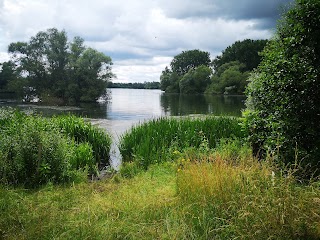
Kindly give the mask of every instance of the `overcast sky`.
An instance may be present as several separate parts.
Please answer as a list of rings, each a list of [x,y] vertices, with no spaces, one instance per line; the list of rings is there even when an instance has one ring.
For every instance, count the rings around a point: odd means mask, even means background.
[[[218,55],[228,46],[238,40],[251,39],[266,39],[272,36],[276,26],[276,21],[280,18],[281,9],[294,0],[0,0],[0,62],[8,60],[7,47],[12,42],[27,41],[38,32],[54,27],[66,31],[70,41],[75,36],[79,36],[85,39],[85,44],[98,50],[112,57],[114,65],[112,70],[117,76],[116,82],[133,82],[158,81],[162,70],[169,65],[173,57],[185,50],[199,49],[210,52],[212,59]]]

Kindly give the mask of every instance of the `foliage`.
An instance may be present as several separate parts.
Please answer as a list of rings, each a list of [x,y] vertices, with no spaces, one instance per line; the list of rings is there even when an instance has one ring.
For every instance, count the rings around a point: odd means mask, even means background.
[[[73,139],[78,143],[87,143],[92,149],[94,157],[94,164],[98,164],[102,163],[107,165],[109,160],[109,155],[111,143],[111,138],[106,132],[101,129],[94,126],[89,122],[86,122],[84,119],[71,115],[68,116],[61,116],[53,117],[52,120],[63,132],[65,134]],[[84,146],[87,148],[89,146]]]
[[[269,40],[256,40],[246,39],[242,41],[237,41],[230,46],[227,47],[222,53],[222,55],[216,57],[212,63],[216,72],[224,64],[235,61],[238,61],[244,65],[242,72],[251,71],[258,66],[261,61],[261,57],[259,54],[264,48]]]
[[[267,43],[267,40],[255,40],[248,39],[241,41],[237,41],[233,44],[225,49],[222,53],[222,55],[216,57],[212,62],[214,69],[214,73],[211,78],[211,83],[208,87],[205,92],[207,94],[243,94],[247,85],[247,80],[249,76],[249,71],[251,71],[258,66],[261,60],[260,52],[263,50]]]
[[[308,185],[298,185],[292,175],[281,176],[272,165],[253,159],[249,147],[238,142],[230,142],[225,144],[220,144],[217,151],[210,151],[205,155],[196,153],[192,155],[188,152],[179,154],[179,163],[166,163],[150,166],[149,170],[129,179],[116,175],[111,179],[99,182],[74,184],[70,187],[47,185],[36,191],[30,191],[23,189],[8,189],[0,187],[0,238],[7,239],[75,239],[120,239],[308,239],[320,239],[320,220],[319,181]],[[238,156],[235,162],[234,155]]]
[[[316,0],[305,1],[297,0],[292,8],[286,13],[278,26],[276,35],[263,53],[263,59],[257,71],[251,76],[247,94],[248,94],[247,104],[251,112],[247,113],[247,126],[251,132],[250,139],[256,153],[266,151],[275,156],[285,164],[300,161],[306,166],[312,166],[309,170],[319,175],[320,139],[320,90],[319,86],[320,76],[320,17],[320,2]]]
[[[8,85],[13,85],[12,90],[19,90],[20,86],[14,83],[20,79],[24,79],[25,83],[24,87],[34,87],[39,95],[51,95],[62,99],[66,101],[94,101],[105,92],[107,81],[112,78],[111,67],[112,63],[111,58],[91,48],[88,48],[83,45],[84,40],[79,37],[75,37],[73,42],[68,42],[66,31],[59,31],[54,28],[45,31],[41,31],[31,38],[29,42],[21,42],[11,43],[8,48],[9,53],[11,53],[12,62],[17,66],[15,70],[15,75],[20,77],[12,79],[8,79]]]
[[[194,69],[190,69],[182,78],[179,83],[180,91],[180,93],[188,94],[195,93],[203,93],[208,85],[210,84],[210,77],[212,73],[212,69],[206,66],[202,65]]]
[[[257,67],[261,60],[259,53],[263,50],[267,43],[267,40],[255,40],[248,39],[236,42],[224,50],[221,56],[217,56],[211,63],[209,53],[196,50],[184,51],[176,56],[174,58],[170,64],[171,68],[166,67],[160,77],[161,90],[165,91],[168,93],[202,93],[206,92],[208,94],[243,94],[246,86],[247,86],[248,72]],[[210,67],[212,63],[214,70],[214,74],[212,74]],[[209,76],[212,79],[209,81]]]
[[[119,83],[109,82],[107,86],[109,88],[120,88],[137,89],[160,89],[160,82],[153,82],[135,83]]]
[[[167,93],[180,93],[179,82],[181,78],[176,72],[172,72],[167,66],[163,72],[162,70],[162,73],[160,77],[160,82],[161,90],[165,91]]]
[[[201,90],[201,93],[203,93],[205,88],[207,85],[207,73],[208,73],[211,60],[210,59],[210,53],[198,50],[190,50],[184,51],[174,57],[170,64],[171,70],[167,66],[161,75],[160,78],[161,89],[167,92],[174,92],[178,93],[181,92],[185,93],[190,91],[192,92]],[[206,79],[198,79],[203,74]],[[185,75],[187,75],[185,79],[180,83]],[[198,78],[192,78],[196,76]],[[200,80],[202,82],[197,82]],[[196,71],[197,73],[193,72]]]
[[[203,65],[208,67],[211,61],[210,58],[210,53],[198,50],[189,50],[187,51],[183,51],[179,54],[174,57],[170,64],[172,71],[177,73],[180,77],[187,73],[190,69],[194,69],[199,66]]]
[[[208,117],[192,119],[188,118],[172,119],[163,118],[150,121],[132,128],[131,131],[121,136],[119,147],[124,162],[136,161],[141,167],[146,169],[149,166],[154,163],[173,160],[171,155],[175,150],[180,151],[185,148],[190,147],[198,147],[202,144],[204,140],[208,141],[209,147],[214,148],[219,141],[224,138],[242,138],[246,135],[241,130],[238,119],[230,117]],[[171,152],[167,150],[171,148]]]
[[[90,124],[86,124],[82,121],[74,117],[62,117],[50,119],[43,118],[39,116],[27,115],[21,112],[8,109],[0,109],[0,131],[1,135],[0,144],[0,184],[9,185],[20,185],[33,188],[49,182],[56,183],[62,183],[77,180],[80,175],[85,176],[88,169],[92,174],[96,169],[96,164],[102,160],[99,157],[106,157],[110,156],[106,152],[110,147],[110,138],[97,129],[95,130]],[[77,130],[76,135],[69,130]]]
[[[229,62],[222,65],[216,71],[211,78],[211,85],[207,88],[205,93],[210,94],[243,94],[247,85],[247,80],[249,76],[249,72],[243,72],[245,65],[237,61],[232,61],[234,62]]]
[[[9,90],[7,89],[6,89],[9,82],[10,82],[17,78],[15,71],[15,67],[16,67],[14,63],[10,61],[8,62],[0,63],[0,70],[1,68],[0,75],[0,89],[4,89]]]

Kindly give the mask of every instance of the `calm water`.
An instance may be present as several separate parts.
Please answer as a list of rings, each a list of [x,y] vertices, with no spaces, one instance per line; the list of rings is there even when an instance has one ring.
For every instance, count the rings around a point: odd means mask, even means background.
[[[21,102],[10,99],[6,96],[0,96],[0,106],[8,106],[17,107],[26,111],[36,111],[46,116],[70,113],[89,118],[93,123],[105,129],[112,134],[116,143],[119,136],[133,125],[146,120],[163,116],[182,116],[198,114],[206,114],[225,115],[240,116],[241,111],[244,107],[244,103],[245,97],[241,96],[215,96],[193,95],[166,94],[159,90],[120,89],[111,89],[110,92],[111,99],[105,103],[85,104],[81,104],[77,106],[50,106],[38,104],[22,104]],[[119,159],[119,153],[115,145],[111,156],[114,159]],[[114,160],[114,167],[119,164],[119,160]]]

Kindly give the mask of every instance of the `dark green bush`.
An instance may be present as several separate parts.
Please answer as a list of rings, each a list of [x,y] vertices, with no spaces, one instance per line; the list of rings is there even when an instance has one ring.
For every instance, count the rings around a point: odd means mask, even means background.
[[[11,185],[19,185],[27,187],[35,187],[49,182],[56,183],[61,183],[73,181],[77,181],[79,177],[83,179],[88,170],[93,174],[96,170],[98,159],[94,157],[94,143],[96,148],[110,148],[110,143],[106,146],[98,146],[100,140],[95,141],[93,136],[87,141],[88,136],[83,139],[77,139],[59,125],[56,119],[43,118],[36,115],[29,115],[10,109],[0,109],[0,184]],[[75,122],[81,123],[78,127],[79,131],[93,133],[103,133],[99,130],[94,130],[94,127],[80,119],[73,117]],[[59,123],[63,122],[64,117],[60,116]],[[104,139],[111,139],[107,134]],[[65,117],[67,121],[72,117]]]
[[[278,27],[276,35],[269,43],[263,53],[263,59],[258,69],[251,77],[247,92],[248,97],[247,104],[249,111],[246,116],[248,125],[251,135],[250,139],[256,153],[268,152],[277,158],[281,163],[288,164],[298,161],[310,171],[319,173],[320,145],[320,0],[296,0],[293,6],[284,16]]]

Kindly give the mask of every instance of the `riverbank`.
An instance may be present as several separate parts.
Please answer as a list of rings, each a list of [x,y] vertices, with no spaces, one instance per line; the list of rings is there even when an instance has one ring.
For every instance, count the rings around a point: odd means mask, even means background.
[[[302,184],[293,176],[299,166],[294,166],[279,170],[273,158],[267,157],[264,162],[253,158],[251,148],[247,143],[246,134],[241,127],[241,119],[233,117],[169,118],[156,119],[136,125],[119,139],[119,145],[124,161],[119,172],[108,172],[109,177],[98,181],[88,181],[84,176],[88,165],[97,153],[109,153],[110,137],[82,119],[70,116],[49,118],[42,118],[38,116],[27,116],[20,112],[12,111],[4,111],[1,115],[1,141],[8,145],[0,145],[0,179],[2,184],[0,188],[0,239],[208,239],[320,239],[320,180],[315,180]],[[57,178],[61,173],[59,165],[53,163],[60,161],[67,177],[72,173],[75,178]],[[97,154],[96,160],[106,159],[106,155]]]
[[[237,147],[231,144],[227,144],[214,151],[203,153],[189,150],[175,153],[174,161],[150,166],[147,171],[140,171],[130,178],[123,177],[125,172],[121,172],[103,181],[89,183],[73,184],[67,186],[47,185],[37,190],[0,188],[0,207],[1,211],[0,228],[1,239],[190,239],[269,239],[320,239],[320,198],[319,181],[303,186],[298,184],[290,173],[285,178],[269,163],[260,163],[250,157],[250,150],[244,146],[234,155],[232,150]]]

